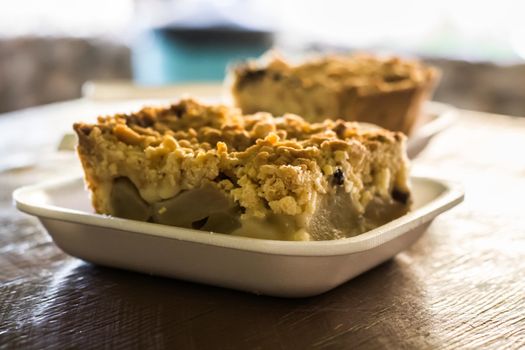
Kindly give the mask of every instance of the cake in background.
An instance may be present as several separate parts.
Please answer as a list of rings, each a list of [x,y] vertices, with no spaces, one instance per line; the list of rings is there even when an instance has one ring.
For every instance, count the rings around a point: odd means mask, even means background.
[[[438,70],[414,60],[403,59],[396,57],[382,57],[363,54],[318,56],[297,64],[292,63],[273,51],[259,59],[233,66],[228,82],[235,105],[241,108],[244,113],[254,113],[260,111],[266,111],[275,115],[290,113],[298,114],[310,121],[321,121],[326,118],[373,123],[390,130],[410,133],[420,114],[422,105],[430,96],[439,76]]]

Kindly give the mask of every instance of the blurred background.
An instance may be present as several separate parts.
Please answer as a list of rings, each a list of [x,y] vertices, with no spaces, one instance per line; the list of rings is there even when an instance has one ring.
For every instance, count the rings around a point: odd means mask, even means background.
[[[525,3],[511,0],[489,0],[482,2],[446,0],[434,1],[399,0],[392,2],[373,0],[366,1],[216,0],[18,0],[0,2],[0,112],[81,97],[83,84],[89,80],[104,83],[119,82],[153,86],[199,81],[221,82],[228,62],[259,55],[272,46],[293,56],[315,51],[328,52],[347,52],[355,50],[418,57],[441,68],[444,74],[433,99],[465,108],[521,116],[525,116]]]

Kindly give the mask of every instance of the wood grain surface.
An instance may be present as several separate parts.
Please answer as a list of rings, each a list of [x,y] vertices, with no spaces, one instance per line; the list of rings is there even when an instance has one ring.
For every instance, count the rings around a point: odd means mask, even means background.
[[[19,152],[37,156],[34,160],[0,173],[0,349],[118,348],[122,349],[167,348],[190,349],[342,349],[519,349],[525,346],[525,119],[462,111],[455,125],[437,137],[414,162],[413,172],[464,181],[467,199],[462,205],[439,217],[416,244],[387,262],[332,291],[316,297],[301,299],[279,299],[96,266],[66,255],[57,248],[35,218],[17,212],[12,206],[11,193],[15,187],[73,171],[79,167],[73,155],[52,153],[62,132],[68,130],[72,121],[120,106],[74,101],[0,116],[0,159],[12,159]]]

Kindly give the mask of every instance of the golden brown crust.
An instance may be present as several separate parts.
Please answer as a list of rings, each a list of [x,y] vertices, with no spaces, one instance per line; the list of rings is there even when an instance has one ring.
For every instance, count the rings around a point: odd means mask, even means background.
[[[325,118],[335,118],[373,123],[389,129],[409,133],[420,111],[423,101],[427,99],[440,74],[435,68],[427,66],[417,61],[403,60],[399,58],[383,58],[367,55],[339,56],[326,56],[295,65],[275,55],[266,60],[248,62],[235,68],[231,75],[232,84],[231,89],[235,104],[246,113],[266,111],[278,116],[284,113],[296,113],[312,121],[319,121]]]
[[[313,213],[319,195],[334,192],[336,187],[347,193],[357,211],[362,212],[375,196],[391,200],[394,191],[408,194],[407,163],[404,146],[406,138],[403,134],[364,126],[357,123],[328,120],[322,123],[311,124],[294,115],[286,115],[280,118],[274,118],[266,112],[243,117],[238,110],[221,106],[207,106],[187,98],[166,108],[145,108],[133,114],[99,118],[96,125],[77,123],[74,128],[79,137],[78,152],[85,171],[87,183],[93,194],[93,204],[98,213],[112,214],[109,196],[114,179],[121,177],[129,178],[146,202],[153,203],[176,196],[179,192],[211,184],[225,193],[241,207],[245,217],[263,218],[270,213],[298,216]]]

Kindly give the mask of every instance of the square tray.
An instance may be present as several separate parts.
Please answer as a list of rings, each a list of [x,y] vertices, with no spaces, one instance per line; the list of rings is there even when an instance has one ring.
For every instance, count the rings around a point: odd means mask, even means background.
[[[378,228],[354,237],[328,241],[299,242],[264,240],[213,233],[117,218],[93,213],[88,195],[81,176],[20,188],[13,193],[18,210],[38,217],[58,247],[68,254],[93,263],[146,273],[237,289],[260,294],[285,297],[303,297],[316,295],[330,290],[392,257],[415,242],[422,234],[436,216],[460,203],[465,195],[461,186],[452,182],[422,177],[411,177],[414,200],[413,211]]]

